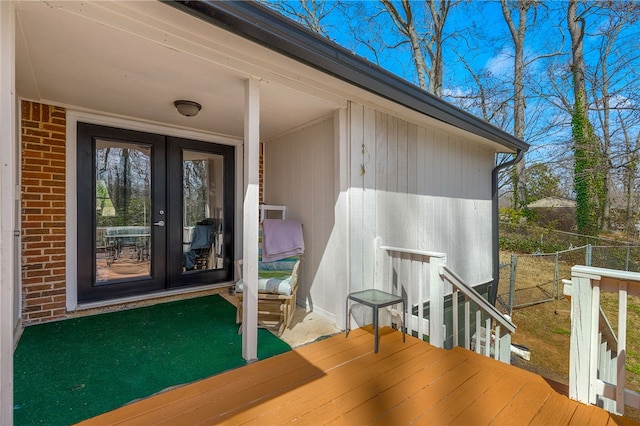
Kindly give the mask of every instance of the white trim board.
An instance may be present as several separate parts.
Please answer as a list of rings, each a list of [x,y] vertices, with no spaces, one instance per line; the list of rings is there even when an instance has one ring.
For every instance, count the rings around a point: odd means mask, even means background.
[[[14,4],[10,2],[0,2],[0,149],[2,156],[0,163],[0,424],[5,425],[13,424],[13,365],[14,331],[16,324],[14,313],[14,293],[19,277],[15,277],[18,258],[15,248],[16,233],[18,229],[15,206],[19,196],[19,190],[17,186],[17,170],[19,166],[17,148],[18,141],[17,122],[18,110],[15,93],[15,41],[16,33]]]

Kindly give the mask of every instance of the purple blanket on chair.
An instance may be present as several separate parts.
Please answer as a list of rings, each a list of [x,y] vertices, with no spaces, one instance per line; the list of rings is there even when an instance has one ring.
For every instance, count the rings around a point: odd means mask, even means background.
[[[305,249],[304,244],[302,230],[302,226],[299,221],[271,219],[265,219],[263,223],[262,248],[262,262],[270,262],[279,260],[296,255],[302,255]]]

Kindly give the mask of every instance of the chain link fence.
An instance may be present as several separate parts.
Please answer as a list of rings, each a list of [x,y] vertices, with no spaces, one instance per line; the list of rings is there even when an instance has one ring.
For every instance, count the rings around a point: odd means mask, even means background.
[[[514,308],[520,308],[564,297],[562,289],[562,280],[571,278],[571,267],[578,264],[613,269],[640,272],[640,244],[598,238],[522,225],[512,225],[500,223],[501,258],[500,279],[496,307],[506,313],[511,314]],[[510,251],[529,252],[532,254],[515,254]]]

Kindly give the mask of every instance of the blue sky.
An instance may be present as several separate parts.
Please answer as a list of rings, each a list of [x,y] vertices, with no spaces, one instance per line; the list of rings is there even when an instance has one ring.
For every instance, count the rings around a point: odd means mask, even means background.
[[[502,13],[500,3],[495,1],[459,2],[451,8],[445,28],[444,57],[444,98],[480,116],[479,111],[471,100],[462,101],[450,95],[462,96],[478,92],[478,86],[461,61],[466,61],[475,74],[482,75],[482,83],[492,90],[493,106],[503,105],[501,113],[492,118],[492,123],[509,132],[513,131],[510,108],[510,97],[513,92],[513,43]],[[558,96],[550,97],[554,90],[572,100],[570,42],[566,20],[566,1],[540,2],[534,14],[533,10],[529,12],[525,52],[525,61],[532,61],[526,68],[527,126],[525,141],[533,145],[527,159],[535,161],[556,161],[566,157],[570,143],[570,117],[566,111],[556,107],[561,103]],[[348,16],[336,9],[321,24],[334,41],[388,70],[417,85],[416,73],[406,44],[390,49],[381,48],[380,39],[391,45],[399,40],[387,14],[379,13],[381,6],[377,1],[347,1]],[[612,57],[612,67],[631,59],[626,69],[618,70],[612,85],[615,100],[635,105],[639,102],[633,96],[640,88],[636,86],[640,78],[635,70],[640,71],[640,60],[629,57],[628,52],[640,52],[637,45],[640,28],[637,22],[626,27],[621,36],[622,41]],[[585,54],[589,71],[597,71],[597,50],[603,38],[597,33],[606,23],[602,12],[587,15],[588,34],[585,40]],[[374,52],[355,40],[354,27],[358,36],[376,45]],[[424,5],[424,1],[416,1],[417,13]],[[288,5],[297,7],[300,2],[292,1]],[[598,132],[597,117],[593,117],[594,123]],[[550,75],[554,76],[553,84],[549,83]],[[375,16],[374,24],[366,23]],[[557,52],[554,56],[542,57]]]

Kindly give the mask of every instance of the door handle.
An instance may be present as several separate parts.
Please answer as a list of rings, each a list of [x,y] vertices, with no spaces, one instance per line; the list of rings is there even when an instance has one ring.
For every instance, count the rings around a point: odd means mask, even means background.
[[[163,220],[159,220],[161,221],[155,222],[153,224],[154,226],[158,226],[163,227],[165,226],[165,222]]]

